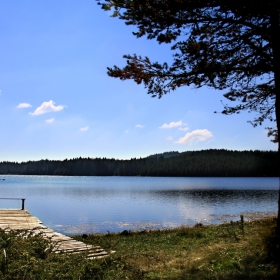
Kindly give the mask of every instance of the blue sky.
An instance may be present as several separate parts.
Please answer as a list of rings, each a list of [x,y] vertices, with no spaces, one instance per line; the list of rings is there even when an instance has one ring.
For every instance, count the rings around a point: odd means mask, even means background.
[[[276,144],[270,142],[265,127],[270,126],[268,122],[254,129],[247,121],[253,119],[254,115],[245,112],[239,115],[226,116],[221,114],[214,114],[214,111],[222,111],[222,92],[204,88],[197,90],[192,87],[185,87],[166,95],[160,100],[147,94],[143,85],[138,85],[131,81],[122,81],[108,77],[106,67],[116,65],[125,66],[124,54],[136,54],[149,57],[153,61],[163,62],[172,60],[170,45],[159,45],[154,41],[149,41],[144,38],[137,39],[132,35],[133,27],[128,27],[122,21],[110,17],[110,13],[101,10],[94,0],[69,1],[18,0],[8,1],[0,0],[1,15],[0,20],[1,29],[0,36],[0,132],[0,161],[20,161],[47,159],[60,159],[80,157],[102,157],[124,159],[137,158],[167,151],[184,151],[208,149],[249,150],[277,150]]]

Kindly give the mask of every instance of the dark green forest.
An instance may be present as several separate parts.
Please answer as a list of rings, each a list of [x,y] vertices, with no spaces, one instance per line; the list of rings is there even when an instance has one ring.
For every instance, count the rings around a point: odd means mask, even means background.
[[[240,151],[218,150],[201,150],[203,151],[173,152],[168,152],[149,156],[145,158],[122,160],[103,158],[81,158],[66,159],[61,161],[57,160],[49,160],[31,161],[19,163],[15,162],[0,162],[0,174],[35,175],[52,175],[75,176],[188,176],[223,177],[227,176],[232,177],[241,177],[252,176],[256,177],[269,176],[278,176],[277,169],[277,163],[278,159],[276,151]]]

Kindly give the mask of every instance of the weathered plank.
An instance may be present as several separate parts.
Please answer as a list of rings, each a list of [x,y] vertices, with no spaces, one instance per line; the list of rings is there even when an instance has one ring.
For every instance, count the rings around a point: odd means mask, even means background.
[[[0,228],[8,232],[12,230],[26,230],[30,234],[35,235],[39,234],[44,238],[53,242],[54,246],[53,253],[85,253],[89,259],[99,258],[108,256],[108,253],[98,246],[89,245],[84,243],[80,241],[77,241],[70,237],[56,232],[49,228],[43,225],[41,221],[36,217],[32,216],[27,210],[12,210],[10,209],[4,210],[0,209]]]
[[[31,216],[31,215],[27,210],[11,209],[0,209],[0,215],[6,215],[7,213],[12,215],[16,215],[25,216],[23,215]]]

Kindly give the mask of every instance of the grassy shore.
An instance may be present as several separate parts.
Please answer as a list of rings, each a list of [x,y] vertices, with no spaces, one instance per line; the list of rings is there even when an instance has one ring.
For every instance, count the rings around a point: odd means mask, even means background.
[[[277,262],[276,247],[274,241],[274,234],[276,223],[274,218],[246,222],[240,221],[220,225],[210,226],[182,227],[174,229],[134,232],[112,233],[83,236],[75,236],[74,238],[89,244],[98,245],[109,252],[116,251],[104,259],[88,260],[82,254],[71,255],[55,254],[51,253],[50,244],[39,236],[22,239],[15,233],[7,235],[0,231],[0,243],[1,247],[0,258],[0,279],[134,279],[277,279]]]

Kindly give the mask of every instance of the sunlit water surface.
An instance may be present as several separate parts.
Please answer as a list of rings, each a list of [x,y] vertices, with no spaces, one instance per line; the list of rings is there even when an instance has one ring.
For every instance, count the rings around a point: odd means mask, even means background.
[[[133,230],[138,229],[174,227],[181,225],[193,225],[199,222],[204,224],[215,223],[238,219],[241,213],[256,212],[276,212],[278,197],[278,178],[206,178],[196,177],[192,178],[178,177],[92,177],[33,176],[0,175],[0,197],[9,197],[26,198],[26,208],[32,215],[36,216],[46,225],[61,233],[73,234],[78,233],[114,232],[129,229]],[[20,208],[22,202],[18,201],[0,200],[0,208]]]

